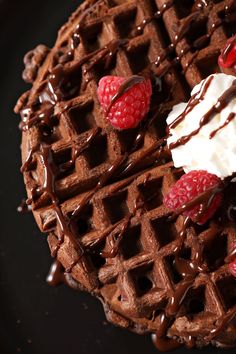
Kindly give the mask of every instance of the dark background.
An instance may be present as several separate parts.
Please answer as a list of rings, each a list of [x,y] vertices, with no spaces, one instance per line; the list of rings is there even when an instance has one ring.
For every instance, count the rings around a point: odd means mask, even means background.
[[[64,286],[52,288],[44,281],[51,263],[46,237],[39,232],[30,214],[18,214],[16,210],[21,200],[25,195],[24,187],[20,171],[20,132],[18,128],[19,118],[13,112],[13,107],[19,95],[27,89],[21,78],[21,73],[23,69],[23,55],[38,44],[42,43],[52,46],[59,28],[81,1],[77,0],[40,0],[0,0],[0,142],[0,319],[0,354],[12,354],[16,353],[33,354],[112,354],[120,353],[127,354],[135,350],[137,354],[148,353],[152,354],[157,353],[153,346],[149,337],[142,337],[114,327],[106,322],[102,307],[99,301],[84,293],[78,293]],[[202,354],[212,352],[216,354],[223,353],[218,349],[213,348],[201,351]],[[181,353],[186,351],[181,349]]]

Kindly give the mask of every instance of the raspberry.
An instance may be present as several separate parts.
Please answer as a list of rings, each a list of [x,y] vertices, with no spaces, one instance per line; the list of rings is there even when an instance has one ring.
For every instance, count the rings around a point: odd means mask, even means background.
[[[189,203],[202,194],[206,191],[213,188],[220,186],[221,182],[220,178],[213,174],[207,172],[207,171],[200,170],[198,171],[192,171],[182,176],[174,185],[164,199],[164,205],[173,211],[178,211],[178,209]],[[183,211],[183,215],[188,216],[194,221],[199,224],[203,224],[210,218],[211,218],[219,206],[222,200],[222,192],[217,192],[211,201],[209,200],[210,204],[204,212],[200,215],[200,211],[201,207],[200,202],[194,206],[190,207],[187,210]]]
[[[145,80],[136,84],[128,89],[110,106],[111,100],[117,93],[120,87],[126,80],[124,77],[109,76],[105,76],[100,80],[98,88],[98,97],[101,105],[107,118],[114,127],[118,129],[128,129],[136,127],[143,118],[145,117],[149,110],[150,106],[150,101],[152,93],[152,88],[150,79]]]
[[[225,68],[230,68],[234,66],[236,67],[236,36],[233,36],[227,41],[225,46],[221,52],[221,54],[218,59],[218,63],[220,67]],[[224,58],[223,54],[226,50],[227,48],[231,48],[226,57],[224,62]]]

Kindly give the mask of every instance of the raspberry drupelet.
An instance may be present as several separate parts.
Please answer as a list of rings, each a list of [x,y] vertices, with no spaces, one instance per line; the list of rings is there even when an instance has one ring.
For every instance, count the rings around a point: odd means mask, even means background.
[[[98,97],[101,105],[107,118],[114,127],[119,130],[135,128],[140,122],[147,114],[150,108],[150,103],[152,92],[152,87],[150,79],[144,79],[128,88],[129,89],[124,89],[122,94],[118,98],[114,100],[114,98],[117,94],[122,84],[126,83],[126,78],[122,77],[110,76],[105,76],[100,80],[98,88]]]

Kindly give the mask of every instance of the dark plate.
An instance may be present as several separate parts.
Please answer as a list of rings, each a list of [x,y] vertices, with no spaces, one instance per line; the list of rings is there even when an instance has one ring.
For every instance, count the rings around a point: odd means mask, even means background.
[[[21,175],[19,171],[20,165],[20,133],[17,127],[19,118],[13,114],[13,107],[19,95],[27,89],[21,78],[23,67],[22,59],[25,52],[40,43],[53,45],[58,28],[65,22],[69,14],[79,5],[80,1],[76,0],[64,1],[52,0],[48,1],[24,0],[0,0],[0,112],[1,119],[0,176],[1,180],[0,189],[0,240],[0,354],[22,353],[27,354],[101,354],[129,354],[135,350],[137,354],[150,353],[156,353],[149,336],[142,337],[112,326],[106,322],[102,307],[98,300],[85,293],[78,293],[64,286],[52,288],[44,281],[51,263],[46,237],[39,232],[31,215],[21,215],[17,213],[16,209],[21,199],[25,194]],[[203,349],[201,353],[222,353],[221,349]],[[194,352],[181,349],[181,353],[189,353]]]

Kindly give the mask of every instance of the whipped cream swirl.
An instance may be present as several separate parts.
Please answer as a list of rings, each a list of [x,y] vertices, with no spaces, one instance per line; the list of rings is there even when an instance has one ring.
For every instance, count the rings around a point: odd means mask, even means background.
[[[191,98],[188,103],[182,103],[175,106],[167,119],[167,123],[169,127],[169,135],[167,142],[171,150],[175,167],[183,167],[186,173],[192,170],[205,170],[216,175],[222,179],[232,175],[236,170],[236,77],[224,74],[213,74],[192,89]]]

